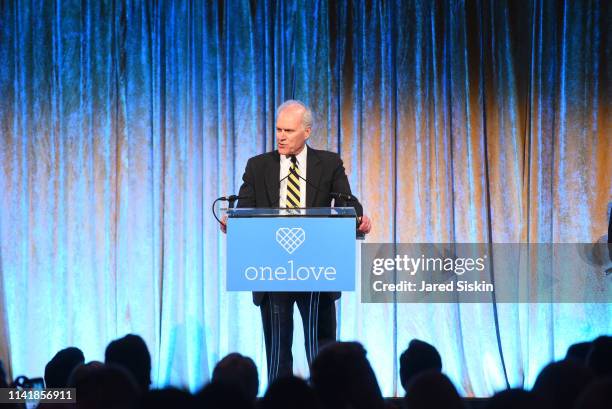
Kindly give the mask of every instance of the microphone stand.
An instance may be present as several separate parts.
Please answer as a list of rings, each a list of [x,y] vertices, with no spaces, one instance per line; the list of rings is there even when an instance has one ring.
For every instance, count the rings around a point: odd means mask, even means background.
[[[218,222],[218,223],[222,225],[223,224],[222,222],[217,215],[215,210],[215,206],[217,202],[222,201],[227,201],[228,203],[229,208],[233,208],[236,200],[244,199],[244,197],[239,196],[235,195],[232,195],[228,196],[223,196],[218,198],[213,202],[212,207],[212,211],[213,215]]]

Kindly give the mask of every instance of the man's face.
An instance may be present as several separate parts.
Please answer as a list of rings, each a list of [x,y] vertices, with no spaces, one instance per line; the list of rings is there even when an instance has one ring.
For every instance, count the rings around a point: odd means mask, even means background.
[[[290,105],[282,110],[278,115],[276,123],[276,131],[278,150],[281,155],[296,155],[300,153],[304,147],[306,142],[311,132],[311,128],[304,128],[303,119],[304,109],[298,105],[294,106]]]

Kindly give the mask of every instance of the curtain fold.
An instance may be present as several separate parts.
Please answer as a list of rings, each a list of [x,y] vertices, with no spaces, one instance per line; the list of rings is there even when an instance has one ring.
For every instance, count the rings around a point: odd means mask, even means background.
[[[247,158],[275,148],[275,107],[288,98],[301,99],[313,108],[316,122],[309,145],[341,153],[353,190],[375,222],[368,242],[595,242],[607,231],[606,207],[612,196],[611,50],[610,7],[606,1],[411,1],[236,0],[208,2],[127,0],[121,1],[0,1],[0,327],[0,355],[16,374],[41,375],[48,360],[61,348],[73,344],[84,350],[86,359],[102,359],[106,343],[131,331],[144,337],[152,353],[154,382],[200,388],[221,356],[236,350],[255,359],[265,388],[265,353],[259,313],[249,294],[225,292],[225,240],[209,210],[216,197],[237,192]],[[507,386],[530,386],[539,370],[549,361],[563,356],[568,345],[612,331],[611,304],[361,304],[358,292],[344,294],[338,304],[339,338],[363,342],[385,395],[400,394],[397,359],[412,337],[431,342],[441,351],[445,371],[465,395],[485,396]],[[294,352],[298,374],[308,375],[300,324],[295,326]]]

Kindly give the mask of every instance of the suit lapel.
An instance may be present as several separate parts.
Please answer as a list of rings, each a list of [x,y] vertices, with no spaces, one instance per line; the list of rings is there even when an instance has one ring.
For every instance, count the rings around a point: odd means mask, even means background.
[[[269,204],[272,207],[279,207],[280,183],[280,156],[278,151],[274,151],[272,157],[271,163],[267,167],[265,175],[266,190],[267,192]]]
[[[320,159],[318,156],[317,151],[307,146],[308,151],[307,158],[307,173],[306,178],[310,183],[306,183],[306,203],[307,207],[314,207],[316,201],[317,195],[322,194],[315,189],[312,185],[319,187],[322,174],[322,170],[320,164]]]

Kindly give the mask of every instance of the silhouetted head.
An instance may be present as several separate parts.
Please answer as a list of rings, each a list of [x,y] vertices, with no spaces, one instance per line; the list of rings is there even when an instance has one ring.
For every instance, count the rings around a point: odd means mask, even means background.
[[[270,385],[260,403],[259,409],[316,409],[320,407],[314,391],[304,380],[294,376],[290,376],[277,379]]]
[[[591,349],[587,358],[587,365],[597,377],[607,377],[612,376],[612,336],[600,336],[593,341]]]
[[[105,364],[114,364],[122,366],[130,372],[143,392],[149,389],[151,382],[150,376],[151,368],[151,358],[147,347],[144,341],[140,336],[129,334],[124,337],[113,341],[107,346],[105,354]]]
[[[543,409],[540,400],[531,392],[520,389],[509,389],[497,393],[492,397],[490,398],[485,407],[485,409]]]
[[[130,409],[136,401],[140,392],[137,384],[134,379],[128,371],[122,367],[110,365],[103,365],[103,366],[91,367],[76,380],[74,386],[77,390],[77,409]]]
[[[339,342],[329,344],[323,348],[313,362],[311,369],[311,381],[323,408],[339,408],[350,407],[354,409],[376,409],[384,407],[384,401],[374,373],[366,357],[366,352],[362,345],[356,342]]]
[[[254,401],[256,399],[259,387],[259,382],[257,368],[253,360],[238,353],[231,353],[218,362],[213,371],[212,376],[212,382],[219,381],[228,384],[233,384],[243,389],[245,396]]]
[[[598,380],[589,384],[578,398],[574,407],[576,409],[607,409],[612,408],[612,378]]]
[[[166,389],[154,390],[150,390],[143,395],[135,407],[135,409],[167,409],[171,408],[190,409],[195,409],[195,398],[188,392],[174,388],[164,388]]]
[[[253,401],[248,398],[243,392],[241,388],[236,388],[235,385],[230,384],[226,384],[222,382],[212,382],[208,384],[195,396],[196,404],[198,408],[213,409],[252,409],[254,405]]]
[[[542,370],[536,379],[532,391],[543,400],[545,404],[549,407],[557,409],[570,409],[577,398],[582,392],[593,378],[592,372],[582,364],[569,360],[564,360],[549,364]]]
[[[442,369],[442,363],[440,355],[434,346],[420,340],[414,339],[409,344],[408,348],[404,351],[400,357],[400,381],[405,391],[409,383],[415,376],[425,371],[432,370],[440,372]]]
[[[68,347],[56,353],[54,357],[49,361],[45,367],[44,380],[47,388],[65,388],[67,385],[69,377],[74,368],[81,364],[83,364],[85,359],[82,351],[75,347]]]
[[[103,363],[99,361],[91,361],[85,364],[81,364],[75,367],[68,379],[67,384],[68,387],[74,387],[78,383],[91,372],[97,369],[104,367]]]
[[[407,409],[437,409],[441,408],[450,409],[465,409],[463,402],[456,389],[448,377],[440,372],[434,370],[430,370],[422,373],[414,377],[408,385],[405,398],[405,404]]]
[[[567,351],[565,359],[574,360],[581,363],[586,365],[588,355],[592,346],[592,342],[580,342],[582,343],[577,343],[570,346]]]

